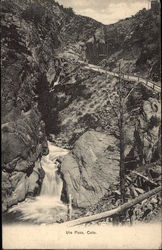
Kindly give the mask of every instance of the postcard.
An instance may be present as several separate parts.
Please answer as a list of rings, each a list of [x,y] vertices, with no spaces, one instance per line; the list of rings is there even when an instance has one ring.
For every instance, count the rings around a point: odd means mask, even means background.
[[[2,158],[2,249],[161,249],[161,106],[161,74],[160,53],[161,29],[160,1],[155,0],[1,0],[1,73],[1,86]]]

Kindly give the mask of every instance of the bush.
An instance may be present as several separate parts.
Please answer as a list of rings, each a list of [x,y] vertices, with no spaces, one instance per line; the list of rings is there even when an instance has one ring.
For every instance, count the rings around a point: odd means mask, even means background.
[[[32,21],[36,24],[41,22],[42,18],[43,15],[44,17],[45,11],[44,9],[40,4],[36,3],[32,3],[27,9],[22,12],[22,17],[27,21]]]

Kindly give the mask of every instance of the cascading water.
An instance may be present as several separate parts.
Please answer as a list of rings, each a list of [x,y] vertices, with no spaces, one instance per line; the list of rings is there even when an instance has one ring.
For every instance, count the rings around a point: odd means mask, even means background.
[[[28,198],[24,201],[12,207],[9,211],[15,213],[17,212],[21,214],[20,219],[22,221],[28,221],[34,223],[44,224],[57,222],[61,219],[66,217],[67,209],[65,205],[60,201],[61,193],[63,184],[61,179],[58,173],[58,170],[56,160],[59,156],[62,156],[68,153],[68,151],[64,149],[54,146],[52,143],[48,142],[49,152],[47,156],[42,157],[41,164],[45,172],[45,175],[42,186],[40,196],[32,199]]]
[[[59,176],[57,172],[57,168],[55,168],[54,170],[55,165],[57,167],[56,164],[54,164],[48,161],[49,160],[43,160],[45,161],[44,163],[46,164],[42,164],[43,166],[44,172],[45,170],[45,175],[42,186],[41,193],[40,195],[43,196],[49,196],[58,198],[59,201],[60,197],[60,196],[62,188],[62,181]]]
[[[49,143],[50,152],[48,156],[43,157],[41,162],[42,164],[42,166],[45,172],[45,175],[42,186],[41,193],[40,195],[46,197],[55,197],[59,201],[60,199],[62,187],[62,181],[58,173],[57,164],[55,161],[58,156],[62,155],[67,153],[67,151],[61,149],[61,153],[60,150],[60,148],[56,147]]]

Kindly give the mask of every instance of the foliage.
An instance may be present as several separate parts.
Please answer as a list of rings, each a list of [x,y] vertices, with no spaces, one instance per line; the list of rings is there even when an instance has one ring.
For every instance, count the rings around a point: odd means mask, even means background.
[[[85,126],[93,129],[97,128],[100,124],[100,123],[97,118],[95,114],[93,113],[86,113],[85,115],[80,118],[79,119],[79,123],[83,123]]]
[[[160,118],[156,116],[152,116],[149,122],[149,125],[148,125],[151,130],[153,127],[158,127],[160,123]]]
[[[32,21],[36,24],[40,23],[42,21],[42,17],[43,17],[45,13],[45,9],[38,3],[34,2],[35,3],[31,3],[29,7],[22,12],[22,17],[27,21]]]

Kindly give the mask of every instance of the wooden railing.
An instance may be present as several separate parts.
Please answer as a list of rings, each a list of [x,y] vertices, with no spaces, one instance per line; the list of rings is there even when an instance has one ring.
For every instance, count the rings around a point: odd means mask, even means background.
[[[150,88],[156,92],[161,93],[161,88],[157,83],[152,81],[153,80],[147,79],[146,79],[138,75],[133,74],[129,74],[121,73],[119,76],[119,73],[117,73],[103,69],[98,66],[90,64],[88,64],[84,67],[86,68],[93,69],[91,70],[97,71],[101,73],[102,73],[115,76],[116,77],[121,77],[122,79],[126,79],[138,82],[138,83],[142,83],[149,88]]]
[[[143,83],[147,86],[158,92],[161,92],[161,88],[157,83],[152,81],[153,80],[147,79],[146,79],[138,75],[126,74],[122,73],[121,76],[123,79],[134,80],[138,82],[142,82]],[[119,77],[119,75],[117,76],[117,74],[114,74],[118,77]]]

